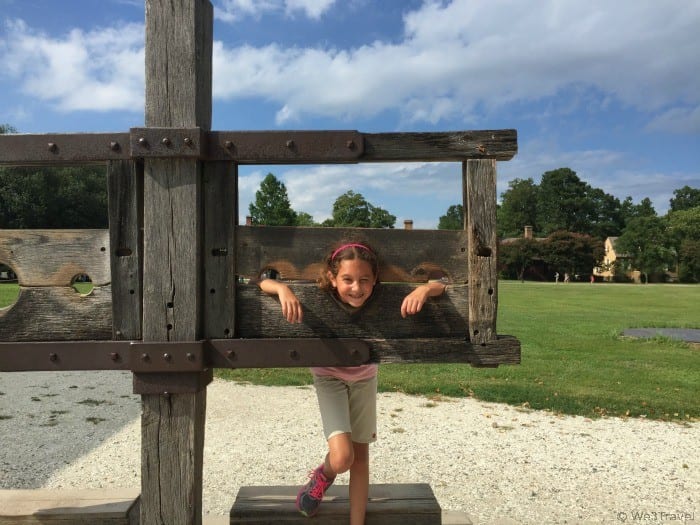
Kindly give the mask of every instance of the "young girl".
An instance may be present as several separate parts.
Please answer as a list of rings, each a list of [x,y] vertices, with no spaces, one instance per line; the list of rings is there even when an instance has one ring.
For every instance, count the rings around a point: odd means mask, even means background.
[[[299,491],[296,502],[298,510],[307,517],[315,515],[327,489],[339,474],[349,471],[350,525],[359,525],[364,523],[369,487],[369,443],[376,441],[376,416],[377,364],[367,364],[354,367],[317,367],[312,369],[328,450],[323,463],[311,472],[309,482]],[[325,270],[320,277],[320,287],[355,309],[362,307],[370,297],[377,282],[378,272],[378,259],[375,251],[365,242],[342,242],[326,258]],[[291,323],[302,323],[303,314],[300,302],[287,285],[277,280],[265,279],[258,284],[265,293],[278,296],[283,316]],[[418,313],[428,298],[442,294],[446,285],[440,282],[429,282],[414,289],[401,303],[401,315],[405,317]]]

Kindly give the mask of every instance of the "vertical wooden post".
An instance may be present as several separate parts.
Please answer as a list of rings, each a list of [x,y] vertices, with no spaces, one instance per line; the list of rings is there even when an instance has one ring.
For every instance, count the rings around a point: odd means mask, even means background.
[[[202,268],[201,253],[203,220],[202,203],[202,163],[196,160],[172,159],[147,159],[144,163],[144,196],[143,341],[196,341],[202,336]],[[201,524],[203,448],[206,401],[206,385],[212,374],[182,374],[154,377],[145,374],[134,374],[135,391],[142,394],[142,471],[141,524]],[[208,132],[211,124],[212,7],[209,0],[146,0],[146,127],[199,127]]]
[[[497,253],[496,206],[496,159],[467,160],[463,165],[463,204],[465,215],[464,222],[468,237],[468,258],[469,334],[470,341],[475,344],[482,344],[497,338],[496,323],[498,296],[497,289]]]

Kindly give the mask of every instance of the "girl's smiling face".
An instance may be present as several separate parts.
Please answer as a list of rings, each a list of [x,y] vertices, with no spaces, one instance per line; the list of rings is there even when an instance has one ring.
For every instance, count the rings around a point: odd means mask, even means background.
[[[366,261],[359,259],[345,259],[340,262],[337,275],[333,276],[329,271],[329,278],[333,287],[335,288],[341,301],[355,307],[359,307],[363,305],[370,296],[376,283],[376,277],[373,272],[370,264]]]

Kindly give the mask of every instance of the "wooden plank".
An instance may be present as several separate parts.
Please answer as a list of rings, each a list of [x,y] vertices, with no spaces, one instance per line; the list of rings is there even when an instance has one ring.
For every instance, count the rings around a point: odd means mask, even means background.
[[[510,160],[517,151],[517,131],[513,129],[500,130],[410,133],[390,133],[364,134],[365,144],[365,152],[361,158],[361,162],[412,161],[461,161],[485,158],[501,160]]]
[[[344,239],[360,239],[371,244],[380,257],[380,282],[424,282],[429,278],[437,278],[444,274],[452,283],[464,283],[467,279],[467,237],[464,231],[434,230],[410,230],[351,228],[320,228],[258,227],[238,226],[237,231],[236,259],[238,274],[247,277],[254,277],[267,268],[274,268],[281,274],[280,278],[291,280],[316,280],[323,268],[322,262],[334,245]]]
[[[235,329],[235,317],[236,313],[235,292],[237,278],[236,263],[236,227],[238,222],[237,165],[227,162],[205,162],[203,178],[204,212],[203,265],[204,272],[203,283],[204,290],[203,311],[203,336],[208,339],[233,337]]]
[[[23,489],[0,490],[0,525],[44,525],[57,524],[66,525],[70,524],[85,525],[136,525],[139,503],[139,493],[137,489],[114,489],[37,489],[33,490]]]
[[[143,164],[139,162],[123,161],[113,161],[108,164],[108,205],[110,229],[110,260],[112,287],[113,338],[117,340],[141,340],[142,304],[142,264],[143,184]]]
[[[365,524],[370,525],[439,525],[441,521],[441,510],[429,484],[370,484]],[[299,513],[295,507],[296,496],[299,486],[245,486],[240,488],[230,514],[232,525],[255,523],[261,525],[272,525],[278,523],[308,523],[308,519]],[[318,513],[313,519],[314,525],[326,525],[347,523],[349,515],[348,486],[334,485],[328,489]]]
[[[20,286],[69,286],[77,275],[88,274],[95,286],[109,285],[111,279],[110,274],[109,258],[110,248],[108,230],[36,230],[0,230],[0,261],[10,266],[17,275]]]
[[[496,161],[491,159],[470,160],[463,164],[463,176],[465,223],[468,235],[469,305],[469,336],[472,343],[484,343],[496,338],[496,325],[498,294],[498,280],[497,255],[498,243],[496,225]]]
[[[394,339],[424,337],[466,337],[468,332],[467,313],[467,285],[448,286],[446,293],[439,297],[430,299],[418,314],[403,319],[400,314],[400,308],[403,298],[416,286],[407,284],[381,284],[376,286],[372,296],[361,309],[354,311],[327,293],[320,290],[316,284],[287,283],[301,301],[304,312],[304,322],[300,324],[290,324],[282,317],[278,299],[262,293],[256,285],[239,285],[236,295],[239,312],[236,337],[248,338],[275,337],[353,337],[377,339]]]
[[[111,286],[95,286],[89,294],[80,294],[70,286],[54,287],[28,287],[20,286],[18,299],[12,307],[0,309],[0,341],[39,341],[98,340],[111,339],[112,333]]]
[[[203,219],[202,215],[201,162],[190,159],[145,159],[144,164],[144,226],[143,341],[195,341],[201,337],[202,317],[202,272],[201,255]],[[146,5],[146,127],[173,127],[211,129],[212,50],[213,40],[213,9],[209,0],[150,0]],[[202,476],[206,388],[196,392],[173,394],[143,393],[142,398],[142,495],[140,518],[143,524],[158,523],[200,525],[202,520]],[[148,384],[146,376],[141,380],[136,375],[135,386]],[[172,383],[179,381],[174,373]]]

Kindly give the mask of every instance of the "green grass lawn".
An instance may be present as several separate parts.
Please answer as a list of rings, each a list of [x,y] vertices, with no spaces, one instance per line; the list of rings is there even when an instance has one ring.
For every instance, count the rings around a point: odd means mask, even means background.
[[[697,420],[700,416],[700,348],[665,338],[647,340],[623,338],[620,332],[631,327],[675,327],[700,328],[700,286],[684,285],[631,285],[574,283],[564,284],[500,281],[499,286],[499,308],[498,333],[517,336],[522,344],[522,365],[479,370],[466,365],[381,365],[379,390],[431,395],[472,396],[485,401],[502,402],[561,413],[594,417],[609,415],[675,420]],[[219,370],[219,377],[272,385],[302,385],[311,382],[311,375],[304,369],[267,369],[263,370]]]
[[[647,340],[620,337],[623,329],[637,327],[673,327],[700,328],[700,285],[631,285],[574,283],[564,284],[500,281],[499,286],[499,310],[498,333],[517,336],[522,344],[522,365],[479,370],[466,365],[381,365],[379,390],[429,395],[472,396],[485,401],[502,402],[561,413],[594,417],[609,415],[674,420],[696,420],[700,418],[700,347],[659,337]],[[219,377],[268,385],[306,385],[312,381],[307,369],[218,370]],[[0,307],[12,302],[17,292],[16,285],[0,284]]]

